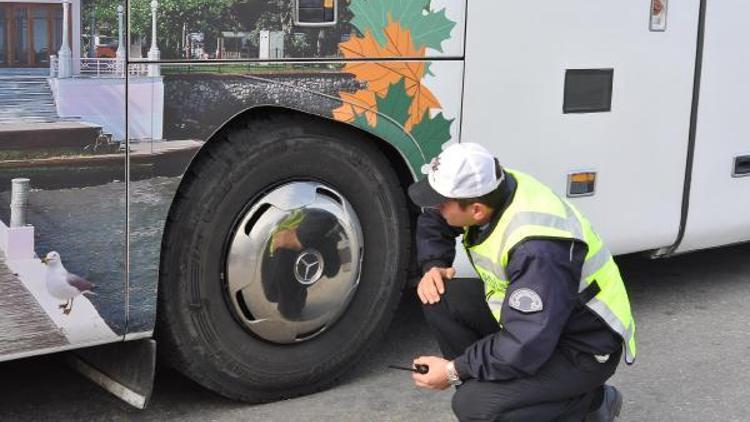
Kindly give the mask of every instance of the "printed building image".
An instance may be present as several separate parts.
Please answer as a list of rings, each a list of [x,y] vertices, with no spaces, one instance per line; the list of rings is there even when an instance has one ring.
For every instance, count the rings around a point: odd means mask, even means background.
[[[75,59],[80,57],[81,33],[80,17],[81,13],[81,1],[35,0],[36,1],[18,2],[0,1],[0,68],[37,68],[50,66],[50,56],[58,54],[63,40],[63,27],[67,7],[68,13],[68,37],[69,47]]]
[[[0,76],[3,82],[0,88],[0,124],[13,124],[17,127],[0,127],[4,134],[14,138],[26,136],[17,132],[34,129],[17,125],[44,123],[63,124],[92,132],[84,141],[79,136],[74,143],[82,146],[98,142],[96,138],[99,134],[120,141],[125,140],[125,49],[118,40],[124,39],[124,3],[65,1],[47,1],[23,2],[0,1]],[[145,66],[135,66],[130,70],[131,84],[131,102],[137,118],[135,122],[148,121],[147,125],[134,124],[130,129],[130,139],[162,139],[161,110],[163,106],[161,78]],[[82,33],[85,7],[92,22],[88,22],[88,32],[94,26],[93,35]],[[66,137],[63,133],[56,147],[65,144]],[[103,16],[114,16],[114,23],[104,21]],[[99,24],[94,23],[96,15],[100,17]]]

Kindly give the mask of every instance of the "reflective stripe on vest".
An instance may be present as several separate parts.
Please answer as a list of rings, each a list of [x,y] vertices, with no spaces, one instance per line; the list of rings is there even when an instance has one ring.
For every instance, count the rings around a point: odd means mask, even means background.
[[[531,177],[522,173],[506,169],[517,180],[517,188],[512,202],[504,212],[491,234],[479,244],[470,247],[464,242],[466,249],[477,272],[484,283],[486,300],[495,319],[501,324],[502,308],[509,281],[506,272],[508,256],[514,246],[529,237],[542,237],[578,240],[586,243],[588,250],[582,269],[578,291],[583,292],[595,279],[601,291],[585,305],[594,312],[614,331],[622,338],[625,348],[625,361],[632,364],[636,355],[635,326],[626,292],[618,268],[611,255],[585,218],[568,202],[558,197],[546,187]]]

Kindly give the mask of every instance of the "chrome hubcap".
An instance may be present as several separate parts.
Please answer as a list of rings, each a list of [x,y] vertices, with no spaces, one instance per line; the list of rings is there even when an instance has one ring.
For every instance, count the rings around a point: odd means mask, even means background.
[[[227,292],[238,319],[257,336],[275,343],[293,343],[303,341],[320,334],[340,317],[352,298],[359,282],[363,244],[361,226],[353,209],[346,199],[335,190],[321,183],[309,181],[297,181],[279,186],[258,199],[240,219],[231,236],[226,261]]]

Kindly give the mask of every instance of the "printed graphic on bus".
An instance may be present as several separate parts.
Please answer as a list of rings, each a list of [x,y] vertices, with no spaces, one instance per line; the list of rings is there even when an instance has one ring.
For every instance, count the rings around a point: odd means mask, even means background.
[[[115,341],[126,335],[150,335],[154,329],[162,236],[169,209],[186,170],[198,151],[228,123],[258,106],[294,110],[354,126],[389,142],[404,159],[412,176],[448,141],[457,138],[458,129],[464,2],[427,0],[404,2],[355,0],[330,2],[336,6],[335,20],[321,27],[303,25],[303,21],[319,19],[317,12],[294,0],[245,3],[226,1],[223,6],[208,11],[198,6],[177,18],[173,10],[186,7],[180,2],[131,1],[129,11],[123,3],[102,0],[33,4],[2,1],[0,7],[0,68],[2,112],[0,116],[0,235],[3,298],[0,322],[5,333],[0,345],[2,359]],[[152,60],[176,61],[170,64],[148,64]],[[434,56],[458,60],[429,61]],[[289,62],[285,59],[311,59],[307,62]],[[130,45],[123,44],[129,29]],[[130,27],[123,26],[129,12]]]

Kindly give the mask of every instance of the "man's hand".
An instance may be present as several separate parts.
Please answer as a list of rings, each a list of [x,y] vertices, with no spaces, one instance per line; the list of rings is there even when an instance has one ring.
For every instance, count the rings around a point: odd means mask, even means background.
[[[417,287],[417,293],[420,299],[423,304],[433,304],[440,301],[440,297],[445,291],[444,280],[453,278],[455,275],[455,268],[446,268],[432,267],[422,278]]]
[[[447,375],[446,367],[448,360],[439,357],[431,356],[420,356],[412,362],[415,364],[426,364],[429,368],[429,372],[425,374],[413,373],[412,377],[417,387],[438,390],[445,390],[449,385]]]

